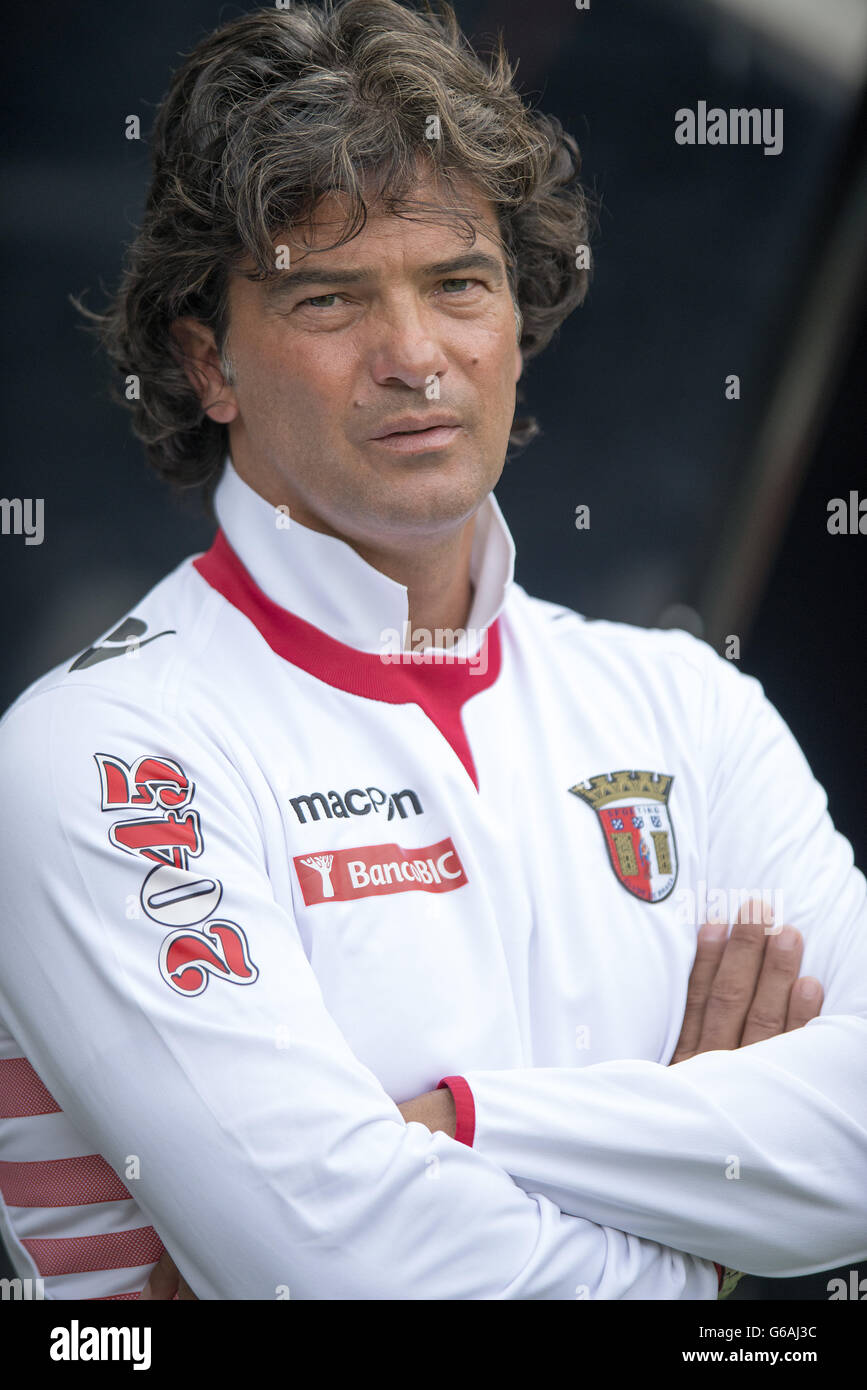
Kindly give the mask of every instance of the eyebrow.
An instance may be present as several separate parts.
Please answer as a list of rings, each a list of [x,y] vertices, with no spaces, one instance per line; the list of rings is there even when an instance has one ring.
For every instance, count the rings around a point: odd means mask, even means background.
[[[307,286],[323,284],[348,286],[368,283],[375,278],[376,271],[364,270],[330,269],[322,267],[318,268],[304,268],[282,272],[262,283],[265,302],[271,304],[280,301],[298,289]],[[494,257],[483,251],[469,253],[443,261],[421,266],[421,275],[426,276],[441,276],[464,270],[478,269],[487,271],[500,283],[505,277],[503,264]]]

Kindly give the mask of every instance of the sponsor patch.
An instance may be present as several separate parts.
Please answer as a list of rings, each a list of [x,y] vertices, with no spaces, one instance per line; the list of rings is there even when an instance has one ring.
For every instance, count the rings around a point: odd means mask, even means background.
[[[293,861],[304,901],[307,906],[333,901],[349,901],[361,897],[416,891],[439,893],[451,891],[465,885],[468,880],[452,840],[448,837],[435,844],[420,848],[406,849],[394,843],[390,843],[295,856]]]

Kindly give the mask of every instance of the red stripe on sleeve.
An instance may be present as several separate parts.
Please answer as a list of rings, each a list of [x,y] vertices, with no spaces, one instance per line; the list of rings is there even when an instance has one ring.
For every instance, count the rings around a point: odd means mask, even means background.
[[[165,1248],[153,1227],[145,1227],[127,1231],[87,1236],[59,1238],[28,1238],[20,1242],[33,1258],[39,1275],[44,1277],[150,1265],[156,1263]]]
[[[0,1059],[0,1118],[14,1118],[61,1112],[59,1107],[26,1058]]]
[[[62,1159],[24,1162],[0,1161],[0,1190],[7,1205],[30,1208],[42,1207],[54,1208],[130,1199],[131,1195],[109,1164],[99,1155],[93,1155]]]

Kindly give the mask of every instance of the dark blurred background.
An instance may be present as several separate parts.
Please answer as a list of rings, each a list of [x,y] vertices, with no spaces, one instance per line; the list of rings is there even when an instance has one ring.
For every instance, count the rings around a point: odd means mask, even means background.
[[[829,499],[867,496],[865,425],[867,186],[867,4],[859,0],[594,0],[585,12],[567,0],[455,0],[464,29],[481,42],[503,29],[522,92],[559,117],[581,144],[587,186],[600,201],[592,290],[551,347],[524,372],[525,402],[542,423],[543,435],[507,465],[497,494],[517,542],[519,581],[530,591],[588,614],[645,625],[685,627],[722,650],[728,636],[740,638],[740,668],[758,677],[796,735],[863,870],[867,862],[862,769],[867,761],[863,622],[867,536],[828,534]],[[4,596],[0,709],[45,670],[89,645],[176,563],[209,545],[213,528],[190,503],[176,503],[150,474],[121,410],[108,402],[107,372],[67,297],[84,291],[92,308],[114,284],[144,202],[150,124],[171,70],[205,32],[257,5],[203,1],[50,3],[11,9],[5,18],[2,93],[8,132],[2,169],[5,449],[0,495],[45,499],[45,541],[28,547],[22,535],[0,534]],[[766,156],[761,146],[681,146],[674,141],[676,109],[719,106],[783,109],[783,152]],[[736,1298],[826,1299],[830,1271],[801,1280],[743,1280]],[[142,140],[124,138],[129,114],[141,117]],[[574,527],[577,505],[590,506],[590,530]],[[726,400],[725,379],[740,377],[740,400]]]

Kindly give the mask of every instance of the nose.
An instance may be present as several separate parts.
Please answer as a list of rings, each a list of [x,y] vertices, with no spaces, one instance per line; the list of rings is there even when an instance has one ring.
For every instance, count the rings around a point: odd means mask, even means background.
[[[411,300],[403,299],[383,312],[375,326],[370,352],[370,368],[374,381],[381,385],[399,385],[416,390],[424,389],[432,377],[442,378],[448,370],[448,359],[429,312]]]

